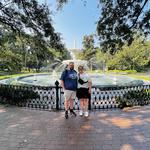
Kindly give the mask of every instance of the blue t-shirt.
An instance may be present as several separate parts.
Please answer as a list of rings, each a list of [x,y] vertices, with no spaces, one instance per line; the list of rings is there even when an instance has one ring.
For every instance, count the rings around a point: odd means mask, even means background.
[[[74,70],[69,70],[67,69],[63,71],[61,75],[60,80],[63,80],[64,82],[64,86],[66,90],[71,90],[75,91],[77,88],[77,72]]]

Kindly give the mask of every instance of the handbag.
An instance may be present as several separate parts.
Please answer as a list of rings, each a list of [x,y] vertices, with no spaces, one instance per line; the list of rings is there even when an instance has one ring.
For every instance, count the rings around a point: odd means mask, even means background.
[[[78,82],[82,85],[85,83],[89,82],[87,80],[86,82],[84,81],[80,78],[80,74],[78,74],[79,76]]]

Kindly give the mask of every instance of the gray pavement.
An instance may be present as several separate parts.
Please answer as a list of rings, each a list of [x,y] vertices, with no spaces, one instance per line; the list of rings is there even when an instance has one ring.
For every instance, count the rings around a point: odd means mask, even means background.
[[[150,150],[150,106],[136,107],[123,110],[116,109],[112,110],[99,110],[91,111],[89,118],[80,117],[79,115],[76,117],[70,117],[68,120],[64,119],[64,111],[53,112],[55,111],[46,111],[32,110],[9,106],[7,107],[0,105],[0,150]]]

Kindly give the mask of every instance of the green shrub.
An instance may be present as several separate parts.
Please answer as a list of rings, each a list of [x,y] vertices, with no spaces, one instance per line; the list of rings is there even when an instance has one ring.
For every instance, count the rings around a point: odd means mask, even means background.
[[[17,86],[2,86],[4,85],[0,86],[0,102],[4,103],[13,104],[15,105],[20,103],[24,103],[29,99],[34,99],[39,98],[39,95],[35,92],[29,88],[24,88],[20,86],[21,87]]]
[[[149,104],[150,102],[150,89],[141,89],[143,90],[134,91],[130,91],[125,94],[121,97],[118,97],[117,100],[118,104],[119,102],[119,107],[121,108],[135,106],[135,105],[139,105],[144,106],[142,105]]]

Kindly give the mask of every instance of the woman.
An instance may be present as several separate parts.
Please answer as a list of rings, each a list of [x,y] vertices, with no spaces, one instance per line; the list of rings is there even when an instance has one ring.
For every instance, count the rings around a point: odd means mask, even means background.
[[[80,101],[80,110],[79,115],[82,116],[83,116],[83,113],[85,117],[88,117],[89,116],[88,107],[88,103],[89,97],[91,93],[91,88],[92,84],[91,80],[88,75],[86,72],[85,74],[84,67],[80,65],[78,68],[78,83],[77,96]]]

